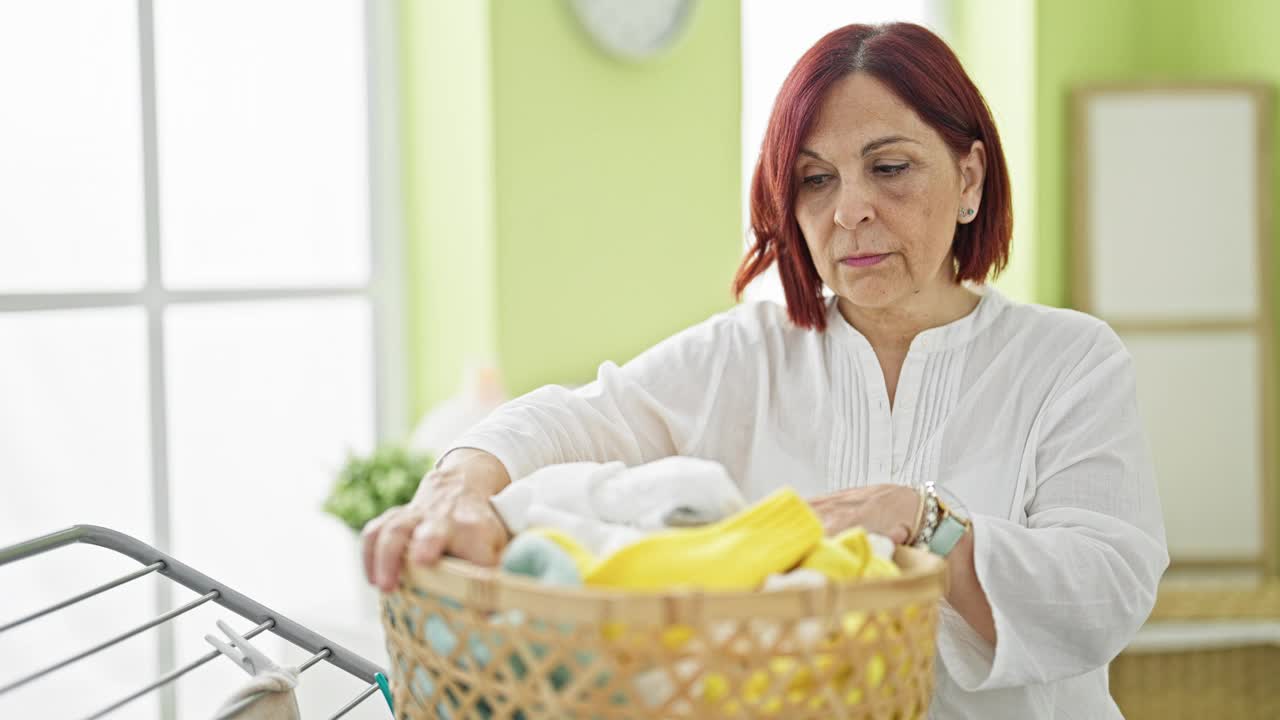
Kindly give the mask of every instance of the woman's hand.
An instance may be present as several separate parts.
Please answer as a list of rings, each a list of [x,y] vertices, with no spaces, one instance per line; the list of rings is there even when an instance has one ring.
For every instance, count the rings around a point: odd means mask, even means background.
[[[481,565],[495,565],[509,537],[506,527],[490,503],[490,498],[510,482],[505,468],[494,456],[478,450],[460,449],[449,453],[439,469],[431,471],[423,478],[413,500],[406,505],[391,508],[367,524],[362,532],[363,558],[367,580],[386,593],[394,590],[398,583],[403,559],[407,550],[411,562],[422,565],[433,564],[445,553]]]
[[[828,535],[833,535],[855,526],[860,526],[869,531],[888,536],[898,545],[905,544],[915,532],[921,497],[916,490],[908,486],[889,484],[879,484],[865,487],[848,489],[811,499],[809,503],[821,520]]]

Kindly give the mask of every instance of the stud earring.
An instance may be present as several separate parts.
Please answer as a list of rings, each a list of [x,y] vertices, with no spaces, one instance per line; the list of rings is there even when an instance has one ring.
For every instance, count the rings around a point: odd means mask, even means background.
[[[976,214],[976,210],[971,208],[962,208],[960,211],[960,216],[962,219],[965,218],[970,217]]]

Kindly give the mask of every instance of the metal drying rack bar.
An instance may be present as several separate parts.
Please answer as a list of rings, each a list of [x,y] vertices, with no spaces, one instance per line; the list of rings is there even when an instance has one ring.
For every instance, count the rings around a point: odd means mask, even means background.
[[[246,640],[268,630],[313,655],[297,668],[302,672],[323,660],[370,684],[329,717],[341,718],[380,689],[390,705],[384,670],[355,653],[160,551],[124,533],[95,525],[78,525],[0,549],[0,567],[75,543],[99,546],[129,557],[142,564],[142,568],[56,603],[0,625],[2,633],[153,573],[158,573],[197,593],[199,597],[85,650],[0,686],[0,696],[159,625],[212,601],[257,625],[243,634]],[[86,720],[103,717],[142,696],[174,681],[218,656],[220,652],[213,650],[197,659],[170,671],[138,690],[87,716]],[[232,717],[257,698],[248,698],[240,704],[226,709],[218,718]]]

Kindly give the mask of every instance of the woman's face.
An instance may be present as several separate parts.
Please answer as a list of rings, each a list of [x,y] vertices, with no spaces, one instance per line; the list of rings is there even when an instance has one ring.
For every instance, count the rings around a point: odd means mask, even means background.
[[[864,73],[854,73],[837,82],[824,100],[812,130],[802,143],[793,172],[798,189],[794,213],[820,277],[839,297],[859,308],[872,309],[899,306],[916,294],[954,284],[951,244],[958,222],[971,222],[973,214],[962,215],[963,207],[978,211],[985,164],[982,143],[976,140],[966,157],[957,159],[939,136],[881,82]]]

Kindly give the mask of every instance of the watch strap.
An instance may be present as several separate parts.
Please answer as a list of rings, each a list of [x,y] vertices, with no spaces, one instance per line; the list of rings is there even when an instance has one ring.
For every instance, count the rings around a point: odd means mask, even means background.
[[[942,557],[947,556],[968,530],[968,524],[959,520],[949,513],[942,517],[928,542],[928,547],[931,552]]]

